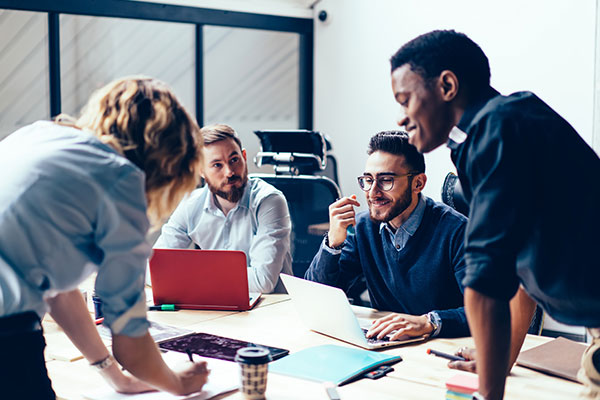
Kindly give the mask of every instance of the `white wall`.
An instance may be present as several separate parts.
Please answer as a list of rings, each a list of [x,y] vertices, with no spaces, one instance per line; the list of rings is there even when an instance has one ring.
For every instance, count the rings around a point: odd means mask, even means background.
[[[595,29],[597,0],[564,1],[532,0],[507,0],[500,2],[485,2],[477,0],[403,0],[322,0],[315,6],[314,15],[325,9],[330,16],[324,24],[315,18],[315,128],[330,135],[340,164],[341,186],[344,195],[358,193],[355,177],[362,173],[366,158],[365,149],[370,136],[380,130],[397,128],[396,119],[399,107],[394,101],[391,90],[389,58],[402,44],[416,36],[434,29],[454,29],[464,32],[480,45],[490,60],[493,87],[506,94],[520,90],[531,90],[552,106],[571,123],[588,143],[592,143],[594,80]],[[428,179],[425,194],[439,200],[443,177],[454,168],[449,158],[449,150],[443,147],[426,156]]]

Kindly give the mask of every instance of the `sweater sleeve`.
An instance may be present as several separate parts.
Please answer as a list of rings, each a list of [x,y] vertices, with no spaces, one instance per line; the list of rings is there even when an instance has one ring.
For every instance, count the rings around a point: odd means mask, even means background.
[[[340,288],[345,291],[349,288],[350,284],[356,280],[356,278],[362,275],[362,268],[358,256],[354,233],[349,233],[344,243],[342,250],[337,250],[329,249],[325,244],[324,238],[320,247],[305,275],[305,279]]]
[[[465,337],[470,336],[470,332],[467,321],[464,307],[459,307],[459,308],[443,310],[435,310],[434,312],[438,314],[441,322],[441,329],[437,337],[444,338]]]

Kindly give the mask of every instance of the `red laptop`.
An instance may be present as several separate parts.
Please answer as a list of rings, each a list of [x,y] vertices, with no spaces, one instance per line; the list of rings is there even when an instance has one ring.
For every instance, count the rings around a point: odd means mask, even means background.
[[[149,265],[154,305],[173,304],[182,309],[215,310],[230,310],[241,311],[251,309],[259,299],[261,293],[249,293],[248,287],[246,255],[243,251],[220,250],[162,249],[154,249]]]

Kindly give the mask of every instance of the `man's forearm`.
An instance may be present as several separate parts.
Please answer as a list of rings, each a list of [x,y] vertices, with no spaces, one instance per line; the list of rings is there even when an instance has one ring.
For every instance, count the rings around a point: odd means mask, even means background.
[[[503,396],[506,376],[508,369],[510,346],[510,311],[508,302],[497,300],[482,294],[470,288],[465,288],[465,308],[471,332],[474,338],[477,352],[477,369],[479,377],[479,392],[488,400],[500,400]]]
[[[509,366],[508,373],[510,370],[515,363],[527,333],[537,306],[536,302],[527,294],[523,288],[519,288],[519,289],[513,298],[510,302],[511,324],[511,345]]]

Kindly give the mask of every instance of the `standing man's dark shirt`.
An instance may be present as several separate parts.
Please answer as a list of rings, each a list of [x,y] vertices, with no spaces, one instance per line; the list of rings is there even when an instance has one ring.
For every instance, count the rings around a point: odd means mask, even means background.
[[[468,109],[450,135],[449,146],[471,211],[466,233],[465,254],[468,270],[463,284],[491,297],[510,300],[521,282],[532,297],[557,320],[566,324],[600,327],[600,257],[599,249],[600,209],[600,159],[567,122],[531,92],[521,92],[503,97],[492,88]]]

